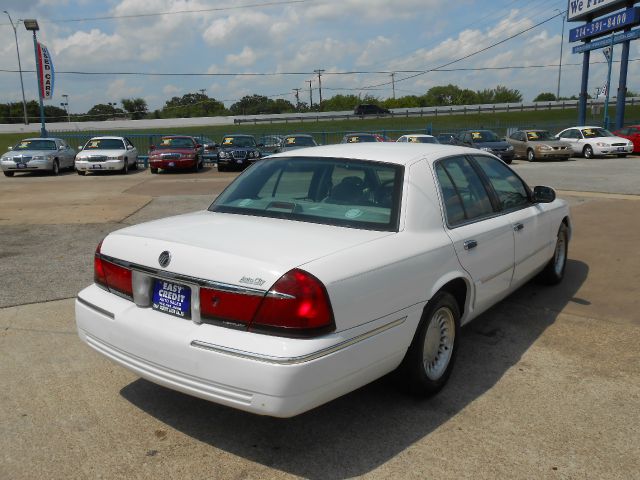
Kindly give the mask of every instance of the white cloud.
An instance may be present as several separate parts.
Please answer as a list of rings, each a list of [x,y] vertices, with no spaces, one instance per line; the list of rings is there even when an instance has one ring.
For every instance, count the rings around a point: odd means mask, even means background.
[[[247,46],[245,46],[243,50],[238,54],[228,54],[226,57],[226,63],[231,66],[247,67],[252,65],[256,62],[257,56],[253,49]]]
[[[108,97],[115,99],[119,101],[124,98],[127,98],[139,95],[143,92],[143,88],[138,86],[128,86],[124,79],[118,79],[113,81],[108,85],[107,92]]]
[[[170,96],[174,96],[183,91],[182,88],[171,84],[168,84],[164,86],[162,90],[165,95]]]

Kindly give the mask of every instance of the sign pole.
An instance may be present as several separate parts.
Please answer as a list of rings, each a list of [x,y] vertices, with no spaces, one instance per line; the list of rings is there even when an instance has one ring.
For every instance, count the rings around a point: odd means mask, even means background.
[[[603,51],[608,63],[607,84],[606,82],[607,89],[605,97],[604,114],[604,128],[608,130],[610,121],[608,109],[609,104],[610,92],[610,86],[612,66],[613,54],[613,44],[614,36],[612,33],[611,38],[611,43],[609,47]]]
[[[38,53],[38,44],[36,36],[36,30],[33,30],[33,36],[34,48],[36,60],[36,74],[38,81],[38,86],[39,104],[40,110],[41,132],[41,137],[47,137],[47,133],[45,125],[45,119],[43,99],[42,92],[42,81],[40,73],[42,69],[41,59]]]
[[[588,87],[589,69],[590,51],[588,50],[583,53],[582,77],[581,82],[581,88],[579,98],[578,125],[585,125],[586,123],[587,97],[588,99]]]

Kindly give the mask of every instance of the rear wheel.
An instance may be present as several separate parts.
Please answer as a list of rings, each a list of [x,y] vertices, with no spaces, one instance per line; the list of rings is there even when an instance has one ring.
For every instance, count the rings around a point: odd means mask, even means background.
[[[458,305],[454,297],[449,292],[438,292],[427,304],[414,337],[400,368],[400,372],[404,378],[405,384],[410,391],[421,396],[427,396],[435,394],[445,385],[451,373],[456,355],[459,332],[460,311]]]
[[[9,171],[3,171],[3,174],[7,177],[13,177],[15,172]]]
[[[528,149],[527,152],[527,159],[530,163],[531,162],[535,161],[535,153],[533,149]]]
[[[59,164],[57,159],[53,161],[51,174],[56,177],[59,173]]]
[[[586,159],[592,159],[594,156],[593,148],[589,145],[586,145],[583,150],[583,154]]]
[[[542,272],[539,274],[538,278],[539,282],[549,285],[559,284],[563,280],[566,265],[568,249],[568,230],[564,222],[560,227],[557,236],[556,244],[553,257],[549,261]]]
[[[626,154],[618,154],[617,156],[620,158],[624,158],[628,155]]]

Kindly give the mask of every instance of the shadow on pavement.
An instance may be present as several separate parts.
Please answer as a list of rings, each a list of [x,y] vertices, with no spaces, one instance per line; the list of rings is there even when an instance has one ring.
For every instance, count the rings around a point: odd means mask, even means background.
[[[448,421],[473,401],[491,389],[556,319],[563,307],[570,302],[579,302],[575,295],[588,276],[589,267],[583,262],[568,259],[565,280],[557,287],[546,287],[529,283],[481,316],[463,329],[457,363],[447,386],[437,395],[429,399],[417,399],[400,392],[389,375],[360,389],[297,417],[285,419],[256,416],[185,395],[156,385],[143,379],[136,380],[121,390],[121,395],[137,407],[173,428],[202,442],[268,467],[312,479],[332,479],[363,475],[383,464]]]

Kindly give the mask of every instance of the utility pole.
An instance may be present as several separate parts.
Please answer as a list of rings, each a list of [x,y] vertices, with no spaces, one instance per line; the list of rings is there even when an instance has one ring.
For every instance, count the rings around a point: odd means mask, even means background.
[[[299,110],[299,91],[302,89],[298,88],[293,88],[295,89],[291,89],[295,92],[296,104],[296,109]]]
[[[392,72],[390,75],[392,80],[392,84],[393,98],[394,100],[396,98],[395,91],[395,72]]]
[[[562,64],[563,48],[564,38],[564,34],[566,15],[566,11],[563,12],[562,19],[562,29],[560,49],[559,67],[558,72],[557,90],[556,101],[558,101],[560,96],[560,90],[561,76]],[[555,9],[559,12],[561,10]]]
[[[18,43],[17,32],[17,25],[19,24],[20,20],[17,21],[15,25],[14,24],[11,17],[7,10],[2,12],[4,12],[9,18],[12,27],[14,31],[14,35],[15,39],[17,56],[18,59],[19,73],[22,93],[24,121],[25,125],[28,125],[28,120],[26,103],[22,73],[20,56]]]
[[[321,74],[326,70],[322,69],[317,69],[313,71],[315,72],[313,73],[317,73],[318,77],[319,87],[319,110],[322,111],[322,93],[321,78]]]
[[[308,80],[307,83],[309,83],[309,87],[310,103],[310,108],[311,110],[313,106],[312,91],[312,80]]]

